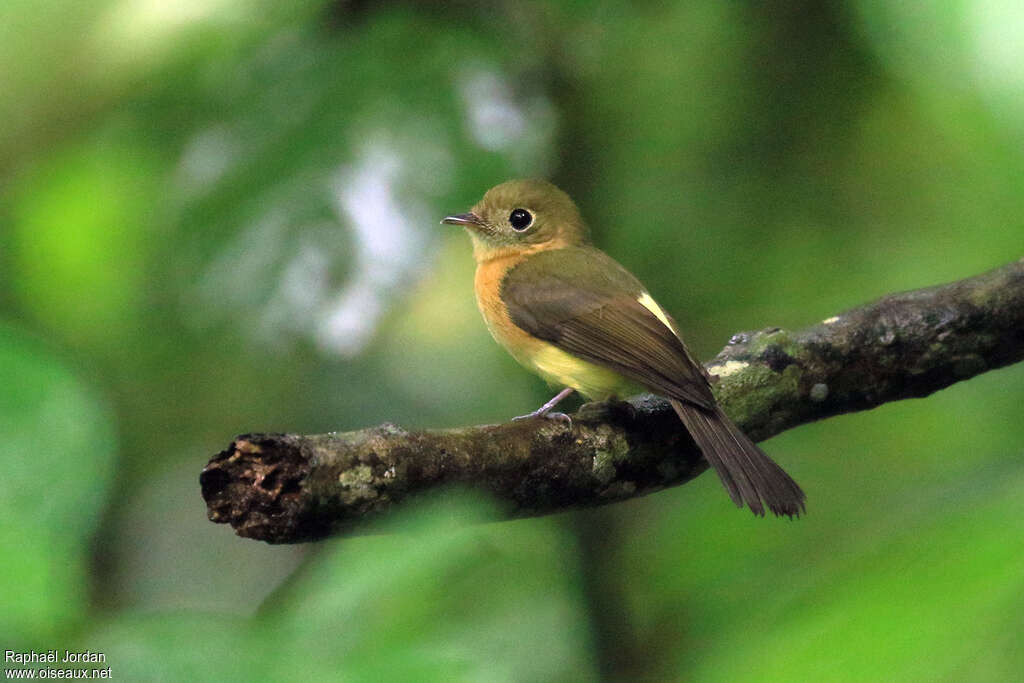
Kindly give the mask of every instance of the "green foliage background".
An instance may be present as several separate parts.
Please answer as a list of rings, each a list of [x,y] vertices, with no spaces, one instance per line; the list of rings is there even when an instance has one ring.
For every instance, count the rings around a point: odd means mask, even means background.
[[[0,643],[4,649],[88,649],[103,651],[118,680],[590,680],[597,677],[705,680],[1011,680],[1024,673],[1020,615],[1024,612],[1024,366],[990,373],[935,395],[800,428],[765,445],[808,491],[809,515],[798,522],[756,519],[732,509],[714,478],[610,508],[507,523],[495,523],[491,501],[454,492],[409,508],[377,533],[305,547],[265,547],[207,522],[196,479],[207,458],[243,431],[342,431],[388,420],[415,427],[498,421],[536,406],[549,391],[491,343],[473,305],[468,241],[436,221],[509,176],[549,176],[577,198],[600,244],[637,273],[679,320],[697,354],[707,359],[738,329],[803,326],[885,293],[966,277],[1022,256],[1024,225],[1024,12],[1011,0],[795,2],[394,3],[101,0],[7,1],[0,8],[0,534]]]

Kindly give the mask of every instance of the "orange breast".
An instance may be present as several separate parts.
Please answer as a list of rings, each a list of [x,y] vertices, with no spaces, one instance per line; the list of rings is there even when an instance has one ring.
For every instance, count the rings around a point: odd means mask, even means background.
[[[475,290],[478,307],[493,338],[511,353],[520,363],[530,367],[529,359],[547,344],[522,330],[510,320],[505,305],[501,302],[500,295],[501,282],[509,270],[520,263],[527,255],[519,253],[479,262],[475,275]]]

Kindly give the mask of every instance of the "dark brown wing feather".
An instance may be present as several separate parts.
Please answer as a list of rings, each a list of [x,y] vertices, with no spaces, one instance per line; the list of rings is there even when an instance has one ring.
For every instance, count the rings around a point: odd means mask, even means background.
[[[585,360],[610,368],[656,393],[710,409],[714,407],[714,400],[702,368],[693,361],[681,340],[656,316],[637,300],[645,292],[638,280],[608,256],[596,249],[581,247],[539,252],[511,270],[502,282],[501,295],[513,323],[527,332]]]
[[[738,507],[746,503],[755,514],[763,515],[765,504],[776,515],[798,516],[804,509],[804,494],[798,485],[730,420],[716,404],[702,367],[692,359],[679,337],[637,300],[645,290],[635,277],[602,252],[585,246],[536,253],[511,270],[501,284],[501,295],[513,323],[529,333],[583,359],[611,369],[667,398]]]

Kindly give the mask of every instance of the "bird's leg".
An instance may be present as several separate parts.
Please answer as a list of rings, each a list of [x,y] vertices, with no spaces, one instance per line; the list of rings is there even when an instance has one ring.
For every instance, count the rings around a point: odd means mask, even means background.
[[[556,405],[571,394],[575,390],[571,387],[566,387],[551,399],[534,412],[513,418],[513,420],[521,420],[533,418],[540,418],[553,419],[566,422],[571,427],[571,419],[568,415],[558,412],[551,412]]]

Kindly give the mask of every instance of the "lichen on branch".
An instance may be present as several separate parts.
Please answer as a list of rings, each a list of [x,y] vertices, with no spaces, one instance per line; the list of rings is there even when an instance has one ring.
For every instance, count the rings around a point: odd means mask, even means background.
[[[251,434],[237,437],[228,448],[212,458],[199,478],[211,521],[231,524],[239,535],[275,543],[312,541],[339,533],[369,517],[378,516],[414,495],[452,484],[482,488],[505,502],[509,516],[536,515],[630,498],[689,481],[706,469],[706,463],[665,400],[646,394],[618,404],[586,404],[573,416],[571,426],[556,421],[532,420],[451,429],[406,431],[391,424],[350,432],[315,435]],[[902,399],[924,396],[962,380],[1024,359],[1024,259],[985,274],[945,285],[891,295],[795,333],[776,328],[738,333],[706,368],[718,378],[713,390],[726,412],[756,441],[801,424]]]

